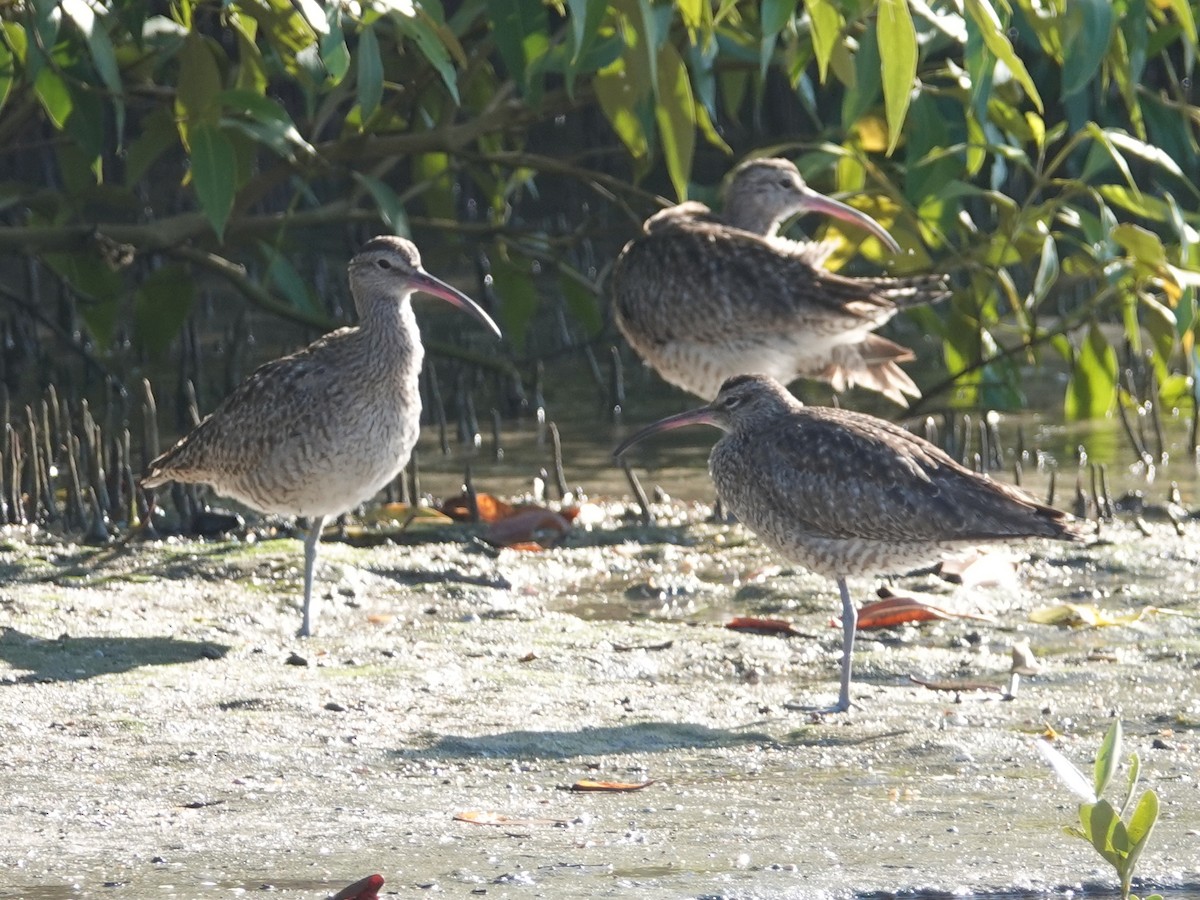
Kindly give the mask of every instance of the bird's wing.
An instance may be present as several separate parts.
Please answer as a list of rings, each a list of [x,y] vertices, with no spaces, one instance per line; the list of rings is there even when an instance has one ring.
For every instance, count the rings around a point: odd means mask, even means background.
[[[739,442],[740,464],[753,473],[756,486],[752,502],[762,503],[765,513],[796,524],[798,528],[828,537],[918,541],[981,540],[1020,535],[1060,536],[1066,516],[1057,510],[1043,506],[1018,489],[975,475],[932,444],[889,422],[839,409],[811,407],[796,411]]]
[[[678,215],[627,244],[613,268],[612,287],[617,313],[632,329],[660,341],[716,339],[727,335],[732,324],[743,330],[774,330],[794,326],[807,315],[821,318],[826,327],[838,321],[847,332],[886,321],[898,308],[888,294],[898,281],[884,278],[859,279],[838,275],[813,264],[809,245],[777,241],[692,216]]]
[[[152,485],[170,479],[172,470],[203,472],[215,464],[227,472],[241,460],[249,464],[263,456],[273,446],[293,440],[295,435],[306,433],[314,426],[310,420],[324,419],[329,409],[340,404],[339,398],[330,396],[331,373],[338,367],[336,347],[353,329],[341,329],[322,337],[299,352],[263,364],[220,403],[214,411],[181,440],[150,463],[146,483]]]

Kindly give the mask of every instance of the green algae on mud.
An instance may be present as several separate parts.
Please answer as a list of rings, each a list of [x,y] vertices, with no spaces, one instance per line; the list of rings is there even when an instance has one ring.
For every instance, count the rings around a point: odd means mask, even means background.
[[[1124,609],[1152,605],[1197,614],[1197,527],[1106,528],[1107,545],[1083,549],[1033,543],[1023,546],[1018,578],[999,585],[951,588],[926,575],[897,579],[902,586],[941,592],[946,603],[992,612],[998,624],[943,622],[862,635],[856,659],[860,707],[820,722],[786,710],[785,703],[833,695],[838,647],[833,586],[780,564],[736,528],[697,523],[695,508],[677,504],[663,514],[687,524],[643,530],[621,522],[617,506],[594,534],[575,532],[558,548],[537,554],[486,550],[468,539],[359,548],[331,542],[321,555],[322,634],[299,641],[299,542],[132,544],[118,550],[42,544],[10,535],[0,563],[10,575],[0,593],[0,712],[10,731],[0,748],[0,828],[11,837],[0,850],[0,896],[84,896],[118,882],[121,897],[198,896],[222,886],[274,885],[279,893],[313,897],[379,870],[399,895],[485,890],[492,896],[650,896],[835,897],[870,891],[1045,888],[1104,878],[1088,850],[1060,833],[1075,807],[1031,749],[1031,738],[1049,726],[1064,734],[1063,751],[1083,765],[1115,712],[1163,804],[1162,819],[1139,871],[1158,884],[1197,882],[1200,734],[1197,619],[1154,615],[1122,628],[1071,630],[1029,623],[1031,609],[1067,601]],[[1029,641],[1047,667],[1009,702],[935,694],[908,683],[908,674],[1006,678],[1009,646]],[[721,625],[732,614],[785,615],[808,637],[781,638],[727,631]],[[559,789],[582,777],[656,781],[639,794],[581,795]],[[474,809],[522,817],[536,823],[504,830],[453,822],[454,813]],[[53,578],[56,561],[91,577]]]

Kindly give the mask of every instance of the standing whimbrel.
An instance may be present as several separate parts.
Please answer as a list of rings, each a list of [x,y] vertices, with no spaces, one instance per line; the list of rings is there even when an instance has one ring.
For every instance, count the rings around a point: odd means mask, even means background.
[[[786,383],[801,377],[829,382],[837,392],[856,384],[877,391],[902,406],[921,392],[898,364],[915,358],[909,349],[871,332],[904,308],[934,302],[948,296],[943,278],[934,274],[901,278],[841,276],[822,267],[830,248],[820,243],[801,243],[775,236],[782,221],[804,210],[824,213],[866,228],[891,250],[899,249],[889,234],[869,216],[809,189],[792,163],[779,158],[746,162],[734,172],[720,216],[701,203],[687,202],[657,213],[644,223],[643,234],[628,243],[614,265],[611,277],[615,322],[633,347],[666,381],[707,399],[713,398],[726,378],[747,372],[762,372]]]
[[[183,439],[153,461],[141,484],[150,489],[170,481],[209,484],[219,493],[264,513],[308,517],[311,525],[305,541],[304,606],[300,636],[311,635],[317,616],[312,594],[313,571],[321,530],[327,518],[344,513],[373,496],[403,469],[418,438],[421,407],[418,382],[424,352],[410,298],[414,291],[424,291],[468,312],[500,337],[496,324],[474,301],[424,270],[416,246],[400,237],[382,236],[367,242],[349,264],[349,280],[360,324],[331,332],[298,352],[262,365]]]
[[[709,470],[723,504],[768,546],[792,562],[837,580],[842,602],[843,652],[839,701],[828,712],[844,711],[850,707],[851,660],[857,617],[845,578],[900,571],[934,563],[946,552],[965,544],[1031,537],[1083,542],[1082,523],[1013,487],[993,481],[962,466],[936,446],[888,421],[841,409],[803,406],[777,380],[757,375],[743,375],[726,380],[715,400],[706,406],[661,420],[639,431],[614,450],[617,456],[651,433],[697,423],[714,425],[726,432],[710,453]]]

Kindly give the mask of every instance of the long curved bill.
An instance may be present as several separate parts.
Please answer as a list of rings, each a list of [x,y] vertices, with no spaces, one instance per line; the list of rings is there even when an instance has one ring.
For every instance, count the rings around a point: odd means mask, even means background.
[[[472,316],[487,327],[497,337],[502,337],[500,329],[488,314],[472,299],[452,286],[421,269],[410,277],[410,287],[441,299]]]
[[[805,198],[801,202],[801,211],[820,213],[859,226],[874,235],[893,253],[899,252],[900,246],[885,228],[870,216],[850,206],[813,190],[805,185]]]
[[[619,458],[631,447],[645,438],[658,432],[699,424],[717,425],[713,412],[709,406],[705,406],[665,418],[657,421],[643,428],[628,438],[615,448],[613,452],[614,458]]]

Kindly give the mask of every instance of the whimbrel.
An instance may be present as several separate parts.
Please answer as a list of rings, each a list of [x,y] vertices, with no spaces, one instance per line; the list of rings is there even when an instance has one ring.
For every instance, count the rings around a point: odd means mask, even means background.
[[[418,439],[421,404],[418,383],[424,352],[410,298],[414,291],[429,293],[469,313],[500,337],[496,324],[472,299],[423,270],[418,250],[409,240],[382,235],[367,242],[349,263],[349,281],[360,324],[331,332],[298,352],[262,365],[184,438],[151,462],[142,486],[151,489],[167,482],[202,483],[263,513],[308,517],[310,525],[305,541],[304,604],[300,636],[312,635],[317,616],[313,595],[313,570],[324,521],[349,510],[373,496],[404,468]]]
[[[1082,523],[1010,486],[995,482],[960,465],[936,446],[885,420],[841,409],[803,406],[776,379],[746,374],[727,380],[709,405],[658,421],[636,433],[614,450],[617,456],[653,432],[699,423],[715,425],[725,432],[711,451],[708,468],[723,504],[769,547],[790,561],[837,581],[842,603],[843,651],[839,700],[828,712],[844,711],[850,707],[851,661],[857,617],[845,578],[901,571],[934,563],[946,552],[967,544],[1030,537],[1085,541]]]
[[[948,295],[942,276],[846,277],[823,268],[831,247],[821,243],[800,243],[776,236],[782,222],[801,211],[821,212],[864,227],[893,251],[899,248],[889,234],[869,216],[809,189],[792,163],[782,158],[746,162],[734,172],[720,216],[701,203],[686,202],[660,212],[645,221],[642,234],[627,244],[614,265],[611,277],[615,322],[630,344],[666,381],[710,400],[727,377],[747,372],[763,372],[787,384],[799,377],[826,381],[838,392],[856,384],[879,392],[901,406],[921,392],[898,364],[915,358],[909,349],[872,332],[904,308],[938,301]]]

